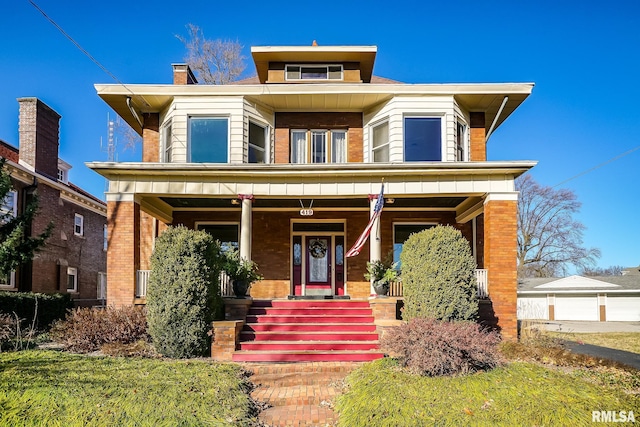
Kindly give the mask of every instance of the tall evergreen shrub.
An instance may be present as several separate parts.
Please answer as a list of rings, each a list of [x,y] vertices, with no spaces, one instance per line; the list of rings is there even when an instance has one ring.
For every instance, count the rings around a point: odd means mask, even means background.
[[[469,243],[458,230],[450,226],[439,226],[411,235],[405,243],[400,257],[404,295],[403,320],[409,320],[415,318],[430,318],[442,320],[472,320],[477,317],[478,309],[475,273],[476,264],[472,255]]]
[[[220,294],[219,275],[223,260],[218,242],[205,232],[193,230],[180,226],[168,228],[157,240],[151,259],[151,270],[147,292],[147,316],[150,335],[157,351],[166,356],[176,358],[185,358],[205,355],[209,349],[209,340],[208,333],[211,328],[211,322],[223,314],[222,301]]]

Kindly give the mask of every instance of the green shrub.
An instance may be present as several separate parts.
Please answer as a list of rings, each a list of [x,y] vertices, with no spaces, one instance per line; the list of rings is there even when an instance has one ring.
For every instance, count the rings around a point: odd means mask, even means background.
[[[439,226],[411,235],[404,244],[400,258],[404,293],[403,319],[408,320],[418,317],[445,320],[472,320],[477,318],[478,310],[475,270],[476,265],[468,242],[457,229],[449,226]]]
[[[502,359],[498,346],[500,339],[497,333],[483,330],[477,323],[467,321],[463,322],[440,321],[432,319],[415,318],[410,321],[387,332],[383,337],[381,345],[398,358],[399,362],[411,372],[419,375],[436,376],[462,374],[491,369],[499,365]]]
[[[191,230],[179,225],[179,227],[171,227],[158,238],[151,259],[151,270],[147,292],[147,311],[149,330],[155,349],[163,355],[175,358],[184,358],[205,355],[209,349],[209,340],[208,333],[211,329],[211,322],[223,315],[222,300],[220,294],[219,276],[223,263],[220,245],[207,232]]]
[[[65,293],[46,294],[27,292],[16,292],[0,291],[0,312],[13,315],[14,312],[22,322],[22,327],[31,326],[35,315],[36,319],[35,327],[39,330],[47,330],[54,321],[64,318],[68,310],[72,308],[72,301],[70,295]],[[37,301],[37,314],[36,311],[36,299]]]
[[[132,306],[118,308],[108,307],[104,309],[98,308],[78,308],[71,311],[64,320],[55,322],[50,331],[49,336],[52,340],[62,344],[69,350],[81,353],[86,353],[98,350],[104,345],[113,343],[128,344],[143,340],[148,340],[146,316],[144,308]]]

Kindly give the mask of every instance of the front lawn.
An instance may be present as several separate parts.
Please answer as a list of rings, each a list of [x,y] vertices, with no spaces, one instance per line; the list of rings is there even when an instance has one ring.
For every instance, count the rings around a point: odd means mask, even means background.
[[[515,362],[491,371],[456,377],[423,377],[409,374],[401,370],[393,359],[383,359],[365,365],[347,377],[348,390],[338,398],[336,407],[340,415],[340,425],[347,426],[460,426],[464,425],[493,426],[544,426],[591,425],[593,411],[636,411],[640,417],[640,398],[618,389],[596,384],[586,378],[534,364]]]
[[[256,418],[247,390],[247,382],[239,366],[196,360],[185,361],[83,356],[54,351],[25,351],[0,354],[0,426],[223,426],[251,426]]]
[[[624,332],[590,333],[575,333],[549,332],[550,335],[556,338],[578,342],[615,349],[640,354],[640,333]]]

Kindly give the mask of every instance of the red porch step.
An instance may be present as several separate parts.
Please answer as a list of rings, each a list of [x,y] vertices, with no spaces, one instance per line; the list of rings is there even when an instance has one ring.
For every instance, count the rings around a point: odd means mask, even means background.
[[[250,309],[246,324],[240,334],[239,350],[233,354],[233,360],[239,362],[306,362],[329,361],[349,361],[358,362],[374,360],[382,357],[371,308],[368,301],[334,300],[255,300]]]

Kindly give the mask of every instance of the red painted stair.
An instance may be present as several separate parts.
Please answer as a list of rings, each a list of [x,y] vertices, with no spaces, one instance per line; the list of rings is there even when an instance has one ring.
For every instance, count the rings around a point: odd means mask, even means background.
[[[239,350],[234,353],[233,362],[287,362],[340,361],[369,361],[384,357],[379,348],[379,344],[371,308],[368,301],[334,300],[254,300],[247,316],[247,321],[240,335]]]

